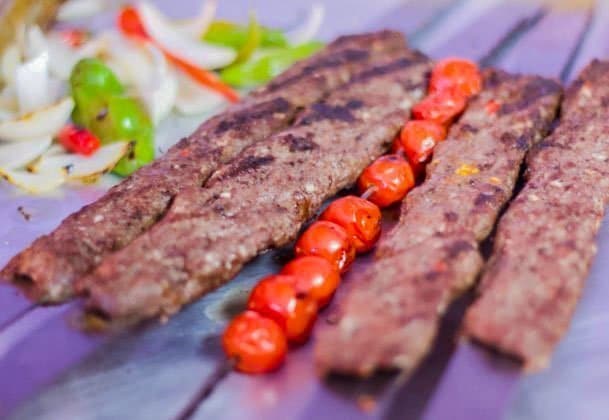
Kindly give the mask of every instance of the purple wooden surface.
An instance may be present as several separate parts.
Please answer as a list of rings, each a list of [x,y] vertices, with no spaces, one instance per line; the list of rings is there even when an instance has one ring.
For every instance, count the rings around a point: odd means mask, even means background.
[[[165,326],[150,325],[131,332],[110,343],[96,337],[82,336],[66,326],[65,314],[73,311],[72,307],[34,310],[3,330],[0,339],[0,384],[0,412],[26,395],[38,391],[46,382],[55,381],[14,414],[14,418],[144,418],[167,418],[175,416],[214,372],[221,358],[217,336],[230,313],[235,297],[243,296],[258,277],[277,268],[270,254],[250,265],[233,283],[209,295],[174,318]],[[439,354],[430,359],[437,372],[424,365],[408,384],[385,377],[369,383],[319,382],[312,368],[310,345],[291,353],[286,367],[276,374],[266,377],[248,377],[232,373],[219,383],[196,414],[196,418],[368,418],[418,416],[422,409],[415,401],[430,396],[411,386],[434,387],[452,350],[453,329],[444,338]],[[532,11],[534,6],[501,6],[501,12],[491,10],[498,1],[479,2],[475,0],[410,0],[397,9],[398,0],[355,1],[329,0],[326,21],[321,33],[326,37],[387,23],[410,34],[416,33],[415,43],[433,55],[460,54],[476,59],[485,56],[477,48],[487,50],[510,29],[510,25]],[[501,59],[500,63],[512,70],[530,72],[537,70],[545,74],[568,63],[586,20],[586,13],[551,13],[523,36]],[[33,225],[15,217],[14,205],[17,201],[0,190],[0,211],[12,217],[10,225],[0,223],[0,238],[10,238],[9,243],[0,243],[0,263],[37,235],[47,231],[71,210],[94,198],[100,189],[85,188],[63,200],[23,198],[39,215],[47,211],[47,218],[35,218]],[[436,410],[441,400],[439,413],[454,413],[445,406],[456,407],[476,394],[457,395],[451,387],[490,386],[486,391],[515,385],[514,377],[500,378],[493,369],[488,377],[473,373],[484,372],[486,360],[460,350],[451,365],[429,409]],[[264,22],[276,25],[297,23],[306,2],[287,2],[280,0],[249,0],[242,3],[220,2],[220,16],[245,19],[249,8],[255,8]],[[541,376],[525,381],[510,415],[513,419],[534,418],[540,404],[551,404],[553,399],[542,390],[552,386]],[[604,299],[609,293],[601,288],[595,298],[585,298],[584,315],[597,317]],[[185,16],[190,2],[160,2],[164,8],[177,16]],[[353,401],[362,396],[375,396],[377,404],[370,412],[361,412]],[[452,7],[442,18],[433,22],[438,6],[451,3]],[[566,353],[576,358],[579,343],[567,340]],[[553,370],[549,380],[574,378]],[[598,381],[581,383],[602,385],[609,376],[605,371]],[[608,352],[601,339],[593,349]],[[570,418],[555,409],[553,419]],[[597,409],[608,409],[605,400],[597,402]],[[470,373],[465,382],[459,372]],[[534,405],[528,400],[531,393],[535,394]],[[74,368],[63,369],[83,358]],[[600,364],[604,353],[595,353]],[[473,20],[461,19],[470,15],[479,17]],[[609,267],[603,267],[598,273],[608,273]],[[9,305],[18,303],[6,295]],[[477,413],[469,419],[485,418]],[[505,404],[496,400],[496,408]]]
[[[590,23],[590,27],[581,47],[579,52],[567,77],[569,81],[574,79],[582,68],[594,58],[605,58],[609,57],[609,25],[606,23],[609,22],[609,1],[598,0],[595,5],[592,21]]]
[[[450,56],[464,57],[477,61],[482,60],[490,52],[515,29],[526,20],[531,19],[542,10],[538,5],[527,3],[518,3],[508,2],[500,4],[485,13],[462,31],[455,36],[449,41],[433,49],[431,56],[435,58],[440,58]]]
[[[462,343],[452,358],[450,364],[431,401],[428,409],[423,416],[423,420],[449,419],[454,420],[469,420],[474,419],[497,420],[501,419],[516,388],[520,376],[514,364],[486,353],[473,345],[466,343]]]
[[[496,64],[506,70],[517,73],[534,74],[550,77],[556,77],[561,76],[560,72],[566,69],[572,56],[588,25],[591,11],[585,10],[561,10],[551,12],[544,16],[539,23],[523,36],[506,54],[502,56]],[[561,69],[558,75],[556,69]]]
[[[26,313],[29,309],[33,307],[32,303],[26,298],[22,294],[19,290],[9,285],[4,284],[0,284],[0,332],[9,324],[17,319],[21,315]]]

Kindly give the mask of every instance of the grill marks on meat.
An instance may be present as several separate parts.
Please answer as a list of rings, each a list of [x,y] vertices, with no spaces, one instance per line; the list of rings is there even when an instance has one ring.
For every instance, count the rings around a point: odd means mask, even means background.
[[[559,85],[538,77],[514,76],[501,71],[489,70],[484,73],[485,88],[479,96],[473,99],[460,121],[450,131],[448,140],[437,146],[424,183],[409,194],[402,206],[400,220],[394,229],[379,244],[373,264],[360,278],[353,280],[338,308],[340,316],[337,324],[324,326],[317,337],[315,353],[317,365],[322,372],[332,371],[366,376],[380,369],[398,369],[409,371],[416,367],[429,350],[436,335],[440,318],[454,298],[472,285],[483,265],[477,246],[490,232],[500,211],[511,196],[527,148],[542,138],[549,128],[558,107],[561,91]],[[502,102],[502,111],[490,116],[485,109],[489,100]]]
[[[123,250],[107,258],[81,285],[90,295],[87,305],[114,318],[134,320],[174,313],[183,305],[229,280],[252,258],[267,248],[284,245],[295,238],[304,222],[319,209],[323,201],[354,182],[361,171],[373,160],[386,150],[408,114],[411,105],[422,97],[423,89],[404,89],[408,85],[425,85],[431,63],[418,53],[408,53],[397,67],[393,61],[379,67],[391,66],[392,70],[360,82],[351,82],[329,96],[322,106],[317,105],[307,109],[293,127],[249,147],[235,160],[215,173],[204,189],[188,189],[176,197],[168,214],[162,221]],[[349,108],[350,118],[337,118],[334,112],[319,112],[324,109]]]
[[[35,299],[46,302],[58,302],[71,297],[75,291],[73,286],[76,279],[90,271],[111,253],[121,249],[153,225],[163,216],[174,197],[182,190],[201,186],[220,165],[232,159],[244,148],[289,126],[302,108],[320,99],[378,58],[393,55],[405,51],[404,37],[397,33],[386,31],[376,33],[342,37],[314,56],[293,66],[268,86],[255,91],[241,103],[204,123],[193,135],[180,141],[163,156],[117,185],[101,198],[65,219],[55,231],[38,239],[28,248],[13,258],[0,274],[0,278],[18,283]]]
[[[609,98],[609,62],[596,62],[591,63],[567,92],[560,123],[551,136],[534,147],[527,159],[526,184],[500,221],[494,247],[494,251],[483,276],[479,290],[481,296],[467,312],[464,325],[465,334],[475,340],[521,360],[527,369],[534,370],[545,367],[549,362],[552,351],[567,329],[596,251],[595,239],[609,198],[609,109],[604,105]]]

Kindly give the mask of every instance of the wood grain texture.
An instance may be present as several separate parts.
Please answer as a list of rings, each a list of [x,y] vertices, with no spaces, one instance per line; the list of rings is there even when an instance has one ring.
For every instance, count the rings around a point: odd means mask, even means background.
[[[49,379],[52,383],[19,408],[11,418],[58,418],[103,419],[126,418],[163,419],[175,416],[213,373],[222,359],[217,337],[234,310],[239,308],[253,283],[263,275],[277,270],[276,252],[265,255],[247,267],[235,280],[191,306],[163,326],[151,324],[110,342],[91,347],[79,357],[86,358],[70,368],[55,365],[51,356],[74,350],[72,341],[60,340],[44,327],[65,324],[64,309],[42,309],[31,312],[0,332],[0,348],[10,351],[12,363],[27,363],[26,354],[49,355],[36,363],[53,365],[54,374],[38,384],[42,387]],[[196,418],[274,419],[297,418],[380,418],[391,413],[418,413],[428,395],[423,392],[418,402],[404,397],[409,385],[388,376],[370,384],[343,382],[320,383],[313,372],[309,347],[290,353],[287,366],[277,374],[266,377],[247,377],[232,373],[219,383],[196,414]],[[416,36],[415,44],[436,57],[459,54],[475,59],[482,57],[524,16],[529,16],[534,6],[529,2],[515,6],[493,1],[492,7],[477,9],[475,0],[327,0],[327,17],[321,33],[327,39],[341,33],[388,26]],[[604,285],[609,263],[599,258],[574,325],[574,335],[569,335],[556,356],[557,368],[523,382],[509,418],[515,420],[532,419],[534,413],[546,413],[556,420],[570,419],[587,395],[593,394],[595,413],[609,413],[609,403],[601,395],[607,387],[609,372],[590,368],[605,364],[609,346],[594,333],[607,327],[609,318],[602,316],[609,290]],[[513,70],[559,75],[575,50],[586,25],[587,11],[578,4],[567,12],[552,12],[537,25],[522,34],[496,62]],[[1,185],[0,190],[0,215],[10,217],[10,223],[0,225],[0,239],[11,243],[0,242],[0,263],[41,233],[48,231],[68,213],[95,198],[101,189],[90,187],[69,192],[61,199],[14,197]],[[295,25],[309,3],[303,0],[288,2],[281,0],[248,0],[244,2],[220,2],[220,16],[245,20],[249,9],[254,8],[263,22],[273,25]],[[606,40],[600,43],[609,24],[609,13],[605,7],[596,17],[595,26],[573,67],[592,55],[605,55]],[[48,217],[34,219],[33,224],[18,220],[17,203],[25,203]],[[160,2],[162,7],[173,15],[186,16],[195,2],[178,2]],[[574,380],[582,388],[575,399],[560,393],[561,384]],[[370,412],[361,412],[357,403],[361,396],[374,396],[376,401]],[[452,351],[452,333],[444,339],[445,354],[440,359],[444,364]],[[609,255],[609,232],[605,229],[599,255]],[[421,384],[427,379],[432,389],[438,383],[423,370]],[[109,25],[107,16],[90,24],[92,28]],[[52,344],[46,352],[47,339]],[[11,386],[9,377],[3,384]]]

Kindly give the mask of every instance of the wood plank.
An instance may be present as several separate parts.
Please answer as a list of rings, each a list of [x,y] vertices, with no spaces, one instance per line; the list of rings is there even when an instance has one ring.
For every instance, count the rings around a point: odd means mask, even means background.
[[[476,61],[481,61],[510,34],[526,22],[535,18],[542,10],[539,6],[529,3],[522,3],[504,2],[486,12],[447,41],[431,49],[428,53],[434,58],[440,58],[450,56],[454,56],[466,58]]]
[[[451,11],[461,0],[406,0],[401,4],[367,26],[371,30],[382,29],[386,28],[400,31],[404,33],[409,39],[440,18]]]
[[[568,82],[574,79],[585,65],[595,58],[601,59],[609,57],[609,2],[601,0],[596,2],[593,15],[588,32],[585,37],[582,45],[566,78]]]
[[[493,64],[511,72],[529,74],[537,74],[548,77],[560,78],[565,70],[587,27],[591,15],[590,10],[564,10],[553,10],[544,16],[539,23],[521,37],[511,49],[497,59]]]

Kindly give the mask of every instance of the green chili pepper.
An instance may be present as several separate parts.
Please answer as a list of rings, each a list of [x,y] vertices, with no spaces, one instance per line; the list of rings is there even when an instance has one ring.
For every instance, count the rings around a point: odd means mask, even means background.
[[[246,26],[223,20],[217,20],[212,23],[203,37],[204,41],[230,47],[239,50],[247,41],[250,35],[251,21],[250,25]],[[281,31],[264,27],[257,24],[260,34],[260,38],[259,45],[266,48],[271,47],[287,47],[288,43],[285,37]]]
[[[119,80],[109,67],[104,64],[101,60],[94,58],[85,58],[78,62],[72,71],[70,78],[70,85],[72,89],[81,87],[97,91],[101,94],[106,95],[119,95],[124,94],[125,90],[123,86]]]
[[[240,87],[250,87],[262,84],[270,80],[286,69],[295,62],[309,56],[321,48],[324,44],[317,42],[310,42],[298,46],[281,49],[272,50],[258,57],[245,62],[232,65],[224,69],[220,73],[221,79],[225,82],[233,86]]]
[[[154,127],[144,107],[136,99],[123,95],[124,89],[116,77],[108,67],[98,60],[92,65],[81,60],[75,68],[70,78],[72,95],[76,103],[73,119],[75,123],[85,127],[95,134],[104,144],[116,141],[132,141],[132,149],[128,156],[123,157],[115,167],[113,171],[119,175],[126,176],[154,159]]]

